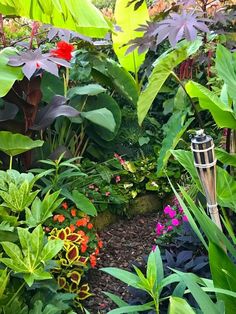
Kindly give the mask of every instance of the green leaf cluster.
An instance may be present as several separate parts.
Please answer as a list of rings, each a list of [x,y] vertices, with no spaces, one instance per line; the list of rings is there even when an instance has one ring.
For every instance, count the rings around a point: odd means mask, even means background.
[[[39,225],[31,233],[27,229],[18,227],[17,230],[20,243],[20,248],[18,245],[11,242],[1,242],[3,249],[8,257],[1,257],[0,262],[4,264],[13,271],[22,275],[24,279],[28,286],[32,286],[35,280],[41,280],[50,279],[51,275],[45,269],[45,264],[49,261],[62,249],[63,245],[63,241],[59,240],[49,240],[45,245],[44,233],[41,225]]]

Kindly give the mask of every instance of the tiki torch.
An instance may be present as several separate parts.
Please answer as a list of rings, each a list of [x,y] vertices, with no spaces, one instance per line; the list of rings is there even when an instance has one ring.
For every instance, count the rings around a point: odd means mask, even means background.
[[[197,170],[206,197],[208,210],[213,221],[219,228],[222,232],[222,228],[220,219],[217,205],[216,190],[216,162],[214,150],[214,145],[213,140],[209,135],[204,134],[204,130],[200,130],[196,132],[196,134],[191,140],[191,148],[193,152],[194,158],[194,164]]]

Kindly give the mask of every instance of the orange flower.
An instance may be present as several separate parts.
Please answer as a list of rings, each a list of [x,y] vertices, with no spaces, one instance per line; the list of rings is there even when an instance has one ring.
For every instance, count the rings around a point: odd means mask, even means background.
[[[87,245],[82,243],[81,248],[81,252],[84,253],[85,253],[87,249]]]
[[[68,205],[67,202],[63,202],[61,205],[64,209],[68,209]]]
[[[83,238],[85,236],[85,232],[81,230],[80,230],[76,233],[82,236]]]
[[[64,222],[65,218],[65,216],[63,215],[58,215],[58,219],[57,219],[59,223],[60,223]]]
[[[90,263],[92,268],[94,268],[96,265],[96,256],[92,254],[91,256],[90,254]]]
[[[100,239],[98,242],[98,247],[101,248],[103,247],[103,243]]]
[[[99,254],[99,249],[97,247],[94,254],[97,255]]]
[[[58,216],[60,215],[54,215],[53,217],[53,221],[56,221],[54,222],[58,221]]]
[[[69,227],[72,233],[75,231],[76,227],[72,224],[71,223],[70,227]]]
[[[93,224],[92,223],[88,223],[87,227],[88,229],[92,229],[93,228]]]
[[[87,224],[87,218],[86,217],[78,220],[77,220],[76,224],[78,227],[82,226],[86,226]]]
[[[76,217],[77,212],[75,208],[72,208],[70,212],[71,212],[71,216],[74,217]]]

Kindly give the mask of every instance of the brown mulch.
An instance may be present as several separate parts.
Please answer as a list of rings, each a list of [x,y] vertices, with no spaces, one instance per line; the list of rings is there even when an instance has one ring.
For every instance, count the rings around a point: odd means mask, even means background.
[[[87,299],[84,305],[89,310],[91,314],[104,314],[109,312],[114,306],[110,300],[101,292],[103,291],[110,292],[116,294],[124,300],[128,300],[129,294],[127,290],[127,286],[120,281],[110,276],[99,270],[99,268],[106,267],[117,267],[128,270],[130,265],[134,262],[142,262],[143,256],[149,254],[154,244],[155,235],[155,227],[158,219],[159,213],[150,213],[152,214],[140,215],[130,219],[121,220],[110,226],[109,226],[99,234],[104,244],[104,246],[99,257],[97,268],[90,270],[88,277],[90,288],[94,296]]]

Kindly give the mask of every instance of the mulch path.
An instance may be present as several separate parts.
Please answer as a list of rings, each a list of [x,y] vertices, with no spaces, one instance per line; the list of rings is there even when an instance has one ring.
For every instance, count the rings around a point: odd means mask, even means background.
[[[88,298],[84,304],[91,314],[107,314],[115,305],[101,292],[104,291],[113,293],[121,297],[125,300],[128,300],[129,296],[129,292],[127,290],[127,286],[120,281],[110,276],[99,270],[99,268],[106,267],[118,267],[128,270],[132,263],[139,263],[143,261],[143,256],[149,254],[154,244],[154,240],[156,235],[155,231],[155,227],[158,219],[159,213],[150,213],[152,214],[139,215],[131,219],[127,219],[121,220],[110,226],[109,226],[103,231],[99,233],[104,245],[99,258],[97,266],[95,269],[91,269],[88,274],[88,283],[89,281],[91,291],[95,296]]]

